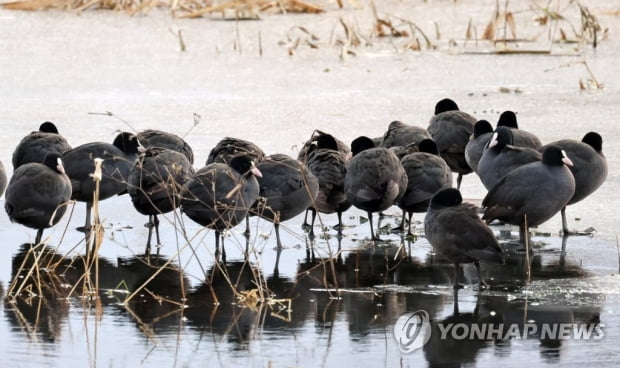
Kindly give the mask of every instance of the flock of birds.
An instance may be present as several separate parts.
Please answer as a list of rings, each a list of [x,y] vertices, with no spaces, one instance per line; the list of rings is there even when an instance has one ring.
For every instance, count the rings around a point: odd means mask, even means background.
[[[8,182],[4,166],[0,171],[0,196],[6,187],[5,209],[11,221],[37,230],[36,243],[40,243],[44,229],[58,224],[71,200],[86,202],[85,233],[91,229],[90,214],[96,196],[99,200],[128,193],[137,212],[149,217],[147,253],[151,246],[153,231],[160,245],[158,216],[178,208],[191,220],[215,231],[216,253],[219,255],[221,233],[245,221],[249,233],[248,216],[259,216],[274,223],[278,247],[281,247],[279,224],[304,212],[311,214],[310,235],[314,235],[316,212],[338,215],[337,234],[342,235],[342,213],[354,206],[368,213],[371,238],[378,241],[371,216],[396,204],[403,212],[400,230],[410,233],[412,213],[425,213],[425,235],[432,246],[455,265],[454,287],[458,287],[457,272],[460,264],[473,262],[479,272],[479,261],[503,262],[503,252],[488,224],[495,220],[519,226],[521,243],[527,244],[529,227],[541,225],[561,210],[564,233],[569,233],[565,215],[565,206],[581,201],[601,186],[607,175],[607,163],[602,151],[602,137],[594,132],[587,133],[582,140],[564,139],[544,145],[533,133],[518,129],[516,114],[508,110],[501,114],[495,130],[487,120],[479,120],[460,110],[454,100],[444,99],[435,104],[435,112],[426,128],[393,121],[382,137],[372,139],[361,135],[349,145],[327,133],[316,131],[301,149],[297,158],[282,154],[267,155],[254,143],[238,138],[224,138],[212,149],[204,166],[195,171],[192,148],[180,136],[157,130],[146,130],[136,134],[121,132],[112,143],[94,142],[72,148],[53,123],[47,122],[21,140],[12,156],[13,174]],[[459,190],[463,175],[475,172],[488,191],[480,208],[463,200]],[[99,182],[92,178],[98,164],[101,171]],[[453,173],[457,174],[457,187],[453,188]]]

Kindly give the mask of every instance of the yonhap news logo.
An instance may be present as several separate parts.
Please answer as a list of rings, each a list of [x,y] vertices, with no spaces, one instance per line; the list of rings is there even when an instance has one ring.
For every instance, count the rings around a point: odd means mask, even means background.
[[[434,339],[455,341],[464,340],[475,340],[484,341],[537,338],[544,340],[601,340],[605,336],[603,323],[538,323],[529,321],[524,323],[476,323],[431,321],[427,312],[421,309],[415,312],[403,314],[395,323],[393,332],[400,351],[404,353],[410,353],[423,347],[429,340],[432,334],[438,334]]]
[[[394,336],[398,344],[400,350],[404,353],[410,353],[424,346],[430,338],[431,334],[431,328],[428,314],[425,310],[420,310],[412,313],[407,313],[398,318],[394,327]]]

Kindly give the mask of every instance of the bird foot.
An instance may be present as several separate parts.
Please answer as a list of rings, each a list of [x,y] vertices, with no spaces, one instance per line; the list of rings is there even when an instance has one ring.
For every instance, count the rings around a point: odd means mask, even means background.
[[[402,226],[398,226],[393,228],[392,229],[391,227],[390,232],[395,233],[400,233],[404,232],[404,227]]]
[[[562,235],[565,236],[588,236],[593,234],[597,231],[592,227],[590,227],[586,229],[581,231],[564,229],[562,231]]]
[[[76,228],[77,231],[83,233],[87,233],[91,231],[92,227],[90,226],[81,226]]]
[[[459,283],[455,283],[453,286],[453,289],[456,290],[464,289],[464,285]]]

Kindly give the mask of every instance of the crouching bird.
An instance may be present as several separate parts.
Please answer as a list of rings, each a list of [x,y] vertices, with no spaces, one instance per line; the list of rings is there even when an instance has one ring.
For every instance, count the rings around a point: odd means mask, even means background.
[[[453,188],[447,188],[437,192],[431,199],[425,219],[425,229],[426,237],[436,251],[455,264],[453,285],[455,289],[463,287],[458,282],[459,265],[463,263],[474,263],[481,287],[486,287],[486,282],[482,279],[480,269],[480,261],[503,263],[503,253],[493,233],[478,215],[476,206],[470,203],[463,203],[462,197],[459,191]]]

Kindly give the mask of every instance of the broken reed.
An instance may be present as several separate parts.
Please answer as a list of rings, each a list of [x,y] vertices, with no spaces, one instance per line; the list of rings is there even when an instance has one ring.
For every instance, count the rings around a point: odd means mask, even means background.
[[[483,31],[479,32],[475,24],[480,24],[480,20],[469,19],[462,42],[463,47],[473,40],[477,48],[480,41],[492,42],[496,50],[481,52],[495,54],[551,54],[552,45],[558,43],[590,43],[596,48],[601,40],[607,37],[608,29],[603,29],[597,18],[584,4],[570,0],[548,0],[544,6],[532,0],[524,7],[523,2],[519,2],[520,9],[513,10],[509,0],[496,0],[490,21],[486,22]],[[5,8],[20,10],[39,10],[53,8],[80,12],[89,9],[109,9],[126,12],[130,14],[145,13],[155,8],[168,8],[175,18],[193,18],[209,16],[220,16],[224,19],[237,21],[232,47],[235,52],[242,53],[239,21],[257,19],[264,13],[321,13],[328,10],[310,0],[227,0],[218,1],[200,0],[79,0],[75,1],[59,0],[19,0],[2,4]],[[367,33],[355,24],[341,16],[332,28],[329,45],[338,47],[340,60],[357,55],[356,49],[363,46],[372,46],[373,38],[387,38],[397,52],[431,50],[436,50],[442,35],[438,21],[433,22],[435,41],[415,22],[404,17],[378,12],[375,2],[371,0],[369,6],[374,18],[374,27]],[[303,32],[295,37],[291,37],[291,31],[287,32],[287,42],[278,43],[287,47],[288,54],[292,55],[303,45],[315,50],[321,46],[319,37],[302,27],[291,27]],[[534,48],[525,45],[541,42],[539,34],[533,35],[517,31],[517,24],[525,23],[529,25],[536,24],[547,28],[546,49]],[[178,40],[180,52],[187,51],[187,46],[181,30],[171,31]],[[262,35],[259,30],[257,47],[259,56],[263,55]],[[452,38],[448,40],[448,48],[459,45],[458,39]],[[350,5],[355,9],[363,8],[356,0],[349,0]],[[333,39],[336,29],[342,30],[343,35]],[[339,8],[344,8],[343,0],[337,0]],[[575,18],[579,18],[580,26],[573,25]],[[479,52],[464,50],[466,54]],[[404,40],[397,45],[397,39]]]
[[[516,24],[515,17],[520,16],[534,17],[534,23],[548,27],[547,38],[551,43],[591,43],[595,49],[598,44],[598,35],[602,30],[597,18],[587,7],[576,1],[568,1],[564,7],[561,0],[549,0],[544,7],[535,2],[531,2],[528,10],[511,10],[510,0],[505,0],[503,6],[500,6],[500,0],[496,0],[496,4],[490,19],[479,39],[477,30],[470,19],[465,35],[465,40],[480,40],[491,41],[495,44],[503,44],[517,42],[537,42],[537,36],[532,37],[525,36],[519,37]],[[569,13],[574,13],[579,11],[580,26],[576,28],[571,21]],[[567,27],[573,32],[571,36],[563,27]],[[514,50],[515,54],[520,51]]]
[[[315,5],[310,2],[302,0],[227,0],[219,1],[197,0],[75,0],[71,1],[65,0],[19,0],[1,4],[4,8],[12,10],[22,10],[33,11],[50,9],[65,10],[78,12],[97,9],[123,11],[131,15],[148,12],[156,8],[169,9],[174,16],[181,18],[195,18],[215,14],[220,14],[227,19],[257,19],[261,13],[269,11],[277,13],[320,13],[325,11],[322,7]]]

